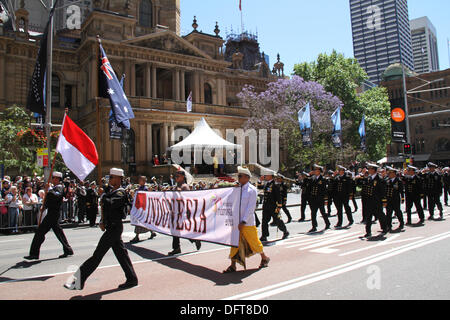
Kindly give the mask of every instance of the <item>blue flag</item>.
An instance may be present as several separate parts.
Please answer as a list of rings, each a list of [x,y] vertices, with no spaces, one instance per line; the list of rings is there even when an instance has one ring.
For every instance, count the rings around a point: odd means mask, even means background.
[[[309,102],[306,106],[301,109],[298,113],[298,117],[300,128],[301,133],[303,137],[302,139],[303,141],[303,146],[306,147],[312,147],[311,128],[311,115],[310,104]]]
[[[111,65],[101,44],[100,45],[100,59],[99,82],[99,96],[105,98],[109,99],[114,117],[118,125],[129,130],[130,128],[130,119],[135,118],[130,104],[116,75]]]
[[[365,153],[366,151],[366,138],[365,121],[365,115],[363,115],[361,123],[359,127],[359,133],[361,141],[361,148]]]
[[[333,123],[334,129],[333,127],[332,140],[334,147],[338,148],[342,147],[342,140],[341,136],[342,132],[341,121],[341,107],[337,107],[339,108],[332,114],[331,119]]]

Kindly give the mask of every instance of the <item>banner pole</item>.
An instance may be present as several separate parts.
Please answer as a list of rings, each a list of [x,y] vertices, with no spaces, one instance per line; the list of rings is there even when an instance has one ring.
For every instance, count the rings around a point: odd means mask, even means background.
[[[96,93],[95,97],[96,107],[96,118],[97,140],[98,158],[97,179],[98,185],[101,186],[102,178],[102,145],[101,126],[100,119],[101,113],[100,115],[99,96],[99,82],[100,80],[97,75],[97,85],[95,89],[94,89]],[[96,71],[98,75],[99,67],[99,56],[101,40],[99,35],[97,35],[97,39],[98,43],[96,53],[97,51],[96,58],[96,67],[95,73]]]

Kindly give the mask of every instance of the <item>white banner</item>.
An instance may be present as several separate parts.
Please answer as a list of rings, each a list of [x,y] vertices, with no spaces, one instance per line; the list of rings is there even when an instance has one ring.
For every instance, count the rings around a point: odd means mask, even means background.
[[[239,229],[238,231],[241,187],[226,188],[192,191],[146,192],[141,191],[136,194],[131,212],[131,225],[140,226],[156,232],[188,239],[206,241],[235,247],[239,246]]]

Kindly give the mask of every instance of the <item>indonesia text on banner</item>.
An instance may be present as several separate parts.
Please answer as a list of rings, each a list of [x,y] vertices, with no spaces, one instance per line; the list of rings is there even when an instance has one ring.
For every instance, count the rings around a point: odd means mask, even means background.
[[[140,226],[161,233],[188,239],[206,241],[230,246],[239,247],[239,231],[237,227],[239,223],[239,210],[241,188],[223,188],[207,190],[179,192],[175,191],[167,192],[138,192],[135,197],[131,214],[131,225]]]

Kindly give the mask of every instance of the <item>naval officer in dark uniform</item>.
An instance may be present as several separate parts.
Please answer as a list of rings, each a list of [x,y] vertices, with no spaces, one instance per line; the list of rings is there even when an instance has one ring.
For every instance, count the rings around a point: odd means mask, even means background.
[[[412,225],[411,214],[411,210],[414,204],[420,220],[419,224],[423,224],[425,220],[423,208],[420,201],[424,195],[422,187],[422,183],[421,179],[417,176],[416,171],[418,171],[418,168],[412,166],[408,166],[407,174],[404,178],[405,191],[406,197],[406,203],[407,221],[406,225]]]
[[[444,175],[443,174],[444,192],[444,202],[447,207],[448,205],[448,195],[450,191],[450,168],[448,167],[447,167],[443,169]]]
[[[443,207],[440,199],[442,195],[443,185],[443,179],[441,175],[436,171],[437,165],[431,162],[427,166],[430,171],[424,174],[425,184],[425,193],[428,198],[429,220],[434,220],[434,210],[436,205],[440,213],[440,218],[443,219]]]
[[[46,187],[46,194],[41,213],[47,208],[47,214],[38,228],[35,234],[30,249],[28,256],[23,257],[28,260],[39,260],[40,248],[45,239],[46,233],[52,229],[55,235],[62,245],[63,247],[63,254],[58,257],[63,258],[73,255],[73,251],[67,240],[67,239],[62,229],[59,224],[60,214],[64,196],[64,187],[62,184],[62,173],[58,172],[53,172],[52,177],[52,188],[48,184]]]
[[[284,223],[280,218],[280,211],[283,205],[282,203],[281,194],[279,186],[275,183],[274,178],[275,172],[268,170],[263,170],[263,174],[267,182],[264,188],[263,214],[262,221],[262,236],[259,241],[266,242],[269,235],[269,223],[272,218],[276,224],[279,229],[283,232],[283,239],[285,239],[290,235]]]
[[[309,233],[317,232],[317,226],[318,226],[316,217],[318,212],[319,210],[326,225],[325,230],[330,229],[330,223],[327,215],[325,211],[325,207],[328,203],[327,185],[326,181],[322,175],[324,168],[318,165],[314,165],[314,170],[311,174],[310,196],[309,200],[311,212],[312,228]]]
[[[366,219],[366,233],[365,238],[369,238],[373,235],[371,234],[372,218],[373,216],[378,220],[382,229],[382,234],[386,234],[388,231],[386,221],[386,217],[383,212],[383,207],[387,207],[387,201],[385,197],[385,186],[383,180],[378,173],[379,166],[375,164],[368,163],[367,166],[369,175],[367,182],[367,194],[368,192]]]
[[[126,276],[126,282],[118,286],[121,289],[127,289],[138,285],[138,280],[127,251],[121,237],[123,230],[123,224],[122,220],[126,217],[126,207],[128,203],[128,198],[126,192],[121,186],[124,173],[122,169],[112,168],[110,171],[110,178],[109,183],[112,187],[110,192],[104,194],[101,199],[102,211],[103,215],[100,224],[101,231],[105,231],[100,240],[92,257],[87,260],[78,270],[75,274],[74,278],[71,283],[67,283],[63,286],[71,290],[82,290],[87,279],[96,269],[109,249],[112,248],[115,255]]]
[[[305,212],[308,204],[309,204],[310,184],[310,175],[306,172],[302,172],[302,173],[298,178],[299,182],[296,184],[301,187],[301,206],[300,210],[301,214],[301,218],[297,221],[299,222],[303,222],[307,219],[306,218]]]
[[[403,183],[397,175],[399,171],[396,169],[391,167],[387,167],[388,176],[386,178],[386,189],[387,209],[386,207],[387,225],[388,231],[391,231],[392,227],[392,213],[394,212],[400,224],[398,230],[402,230],[404,227],[404,223],[403,214],[401,210],[401,203],[404,203],[405,199],[404,188]]]
[[[337,211],[338,221],[335,228],[341,228],[343,221],[343,212],[344,208],[348,221],[348,227],[354,224],[354,222],[351,209],[349,205],[350,198],[353,197],[352,185],[352,181],[346,173],[347,169],[342,166],[338,166],[338,174],[335,178],[335,191],[334,198],[335,204]]]

